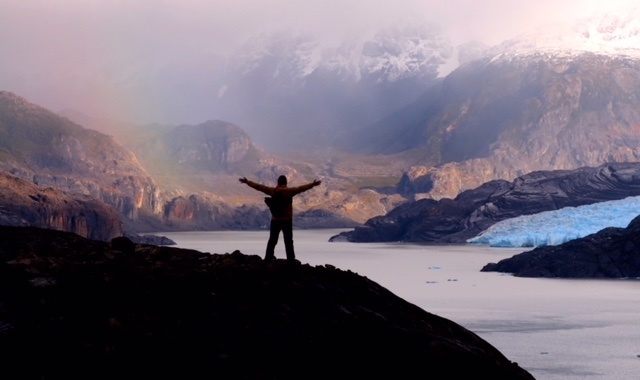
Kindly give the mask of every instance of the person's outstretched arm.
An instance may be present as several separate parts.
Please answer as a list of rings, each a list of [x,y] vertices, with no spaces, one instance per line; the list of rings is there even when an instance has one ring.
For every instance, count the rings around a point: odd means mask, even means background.
[[[239,179],[240,182],[246,184],[251,187],[268,195],[272,196],[274,192],[275,188],[266,186],[249,180],[245,177]]]
[[[315,180],[312,182],[301,186],[290,188],[289,189],[292,195],[295,195],[308,190],[312,188],[321,184],[321,180]]]

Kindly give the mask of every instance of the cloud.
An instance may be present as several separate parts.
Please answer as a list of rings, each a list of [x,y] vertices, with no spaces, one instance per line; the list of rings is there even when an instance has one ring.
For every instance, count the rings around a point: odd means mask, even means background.
[[[184,81],[202,80],[217,63],[217,57],[228,52],[251,35],[265,30],[290,29],[309,31],[333,41],[409,18],[439,23],[457,44],[473,38],[492,45],[544,24],[564,22],[604,7],[600,1],[512,0],[309,0],[137,0],[4,0],[0,14],[0,90],[13,91],[55,111],[69,107],[83,110],[88,113],[110,114],[152,121],[154,110],[163,107],[161,103],[141,102],[142,93],[133,93],[128,89],[143,75],[157,82],[156,87],[161,87],[167,66],[172,74],[182,73]],[[606,6],[622,6],[631,2],[625,1],[607,1]]]

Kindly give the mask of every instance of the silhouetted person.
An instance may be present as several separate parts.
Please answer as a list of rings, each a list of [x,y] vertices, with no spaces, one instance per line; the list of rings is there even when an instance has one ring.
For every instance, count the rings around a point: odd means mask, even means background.
[[[270,226],[270,234],[266,249],[265,260],[271,260],[275,259],[274,249],[278,241],[281,230],[283,235],[287,260],[294,263],[295,257],[293,242],[293,234],[292,229],[293,213],[292,200],[294,196],[321,184],[321,181],[315,180],[311,183],[296,187],[287,187],[287,179],[283,174],[278,178],[276,187],[270,187],[250,181],[244,177],[238,180],[243,183],[270,196],[272,198],[265,198],[265,201],[269,207],[272,215]]]

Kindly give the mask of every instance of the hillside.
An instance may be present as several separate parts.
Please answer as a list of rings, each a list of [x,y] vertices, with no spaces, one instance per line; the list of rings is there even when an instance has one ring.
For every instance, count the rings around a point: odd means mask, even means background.
[[[127,220],[137,220],[140,212],[153,214],[160,211],[157,185],[131,152],[118,143],[111,137],[95,131],[84,128],[64,118],[13,93],[0,90],[0,170],[10,173],[36,185],[55,188],[69,192],[90,196],[114,207]]]

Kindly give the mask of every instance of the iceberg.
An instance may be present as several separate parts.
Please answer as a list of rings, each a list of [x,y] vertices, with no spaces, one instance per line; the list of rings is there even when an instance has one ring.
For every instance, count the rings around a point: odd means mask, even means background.
[[[498,222],[479,234],[475,237],[467,240],[467,243],[495,247],[532,247],[558,245],[599,231],[607,227],[627,227],[631,220],[640,214],[640,195],[619,200],[609,201],[575,207],[568,207],[557,210],[543,212],[531,215],[517,217]]]

